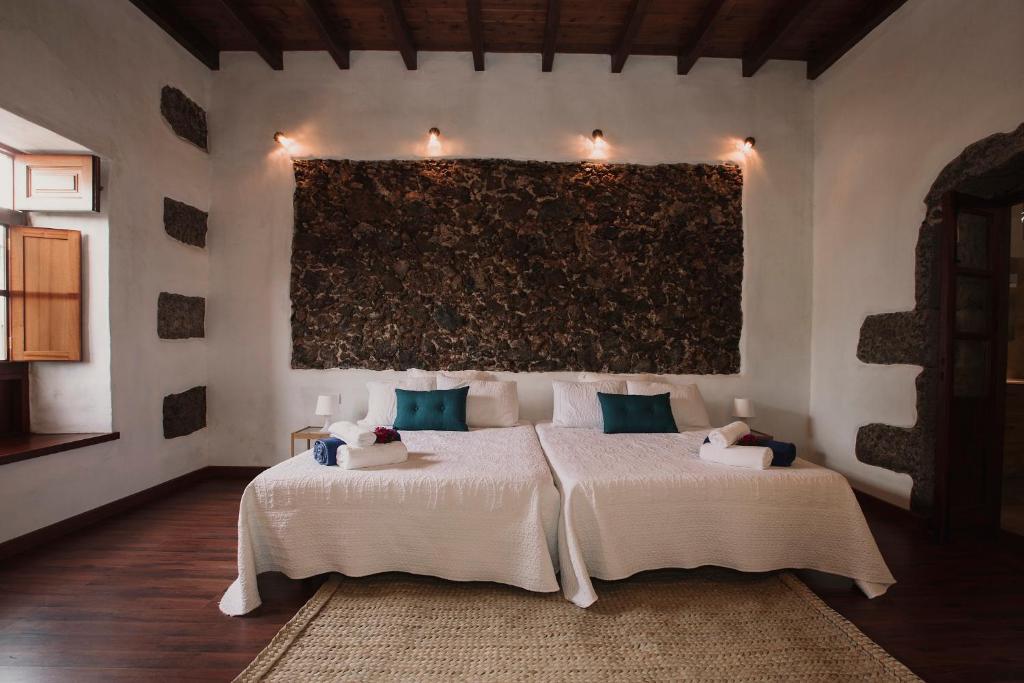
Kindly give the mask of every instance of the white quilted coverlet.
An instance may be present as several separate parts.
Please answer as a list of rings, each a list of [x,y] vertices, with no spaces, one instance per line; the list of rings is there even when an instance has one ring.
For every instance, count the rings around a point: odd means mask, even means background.
[[[544,593],[558,590],[553,559],[557,550],[558,495],[533,426],[523,424],[512,427],[479,429],[466,432],[406,431],[401,435],[410,452],[405,463],[355,470],[318,465],[310,450],[264,471],[249,484],[242,495],[238,526],[238,577],[219,602],[222,613],[241,616],[260,605],[256,576],[262,572],[279,571],[294,579],[335,571],[354,577],[387,571],[401,571],[463,581],[494,581]]]
[[[895,582],[878,549],[850,486],[842,475],[798,458],[791,468],[741,469],[701,461],[697,454],[708,429],[674,434],[606,434],[594,429],[556,427],[548,423],[536,427],[562,494],[562,514],[559,521],[558,540],[563,593],[575,604],[586,608],[598,599],[589,577],[611,580],[625,578],[640,571],[671,567],[684,568],[713,565],[748,571],[765,571],[786,568],[810,568],[852,578],[869,598],[882,594]]]

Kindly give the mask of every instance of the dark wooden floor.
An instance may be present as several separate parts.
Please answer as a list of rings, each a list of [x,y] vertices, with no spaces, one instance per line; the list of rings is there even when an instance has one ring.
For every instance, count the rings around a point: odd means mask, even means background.
[[[251,616],[233,619],[220,614],[216,602],[235,574],[235,542],[237,505],[244,481],[211,480],[61,541],[46,549],[9,560],[0,569],[0,681],[49,681],[230,680],[256,655],[312,592],[313,586],[274,575],[260,578],[264,605]],[[1024,681],[1024,550],[1018,538],[1005,536],[995,542],[978,539],[940,548],[931,544],[910,519],[883,506],[867,506],[868,516],[882,550],[899,582],[885,597],[870,601],[851,589],[849,583],[810,575],[804,578],[836,609],[928,681]]]

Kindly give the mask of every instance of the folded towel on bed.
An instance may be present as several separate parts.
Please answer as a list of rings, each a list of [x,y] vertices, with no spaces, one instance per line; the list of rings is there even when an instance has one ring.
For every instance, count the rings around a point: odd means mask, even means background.
[[[361,447],[348,445],[341,448],[338,454],[338,464],[345,469],[354,469],[400,463],[407,460],[408,454],[406,446],[400,441],[395,441],[390,443]]]
[[[748,425],[743,422],[737,421],[729,424],[721,428],[713,430],[709,433],[708,438],[711,444],[719,448],[726,448],[734,444],[742,437],[750,433]]]
[[[772,452],[768,447],[748,446],[733,446],[726,448],[721,448],[711,444],[705,444],[701,446],[699,454],[701,459],[719,464],[754,469],[767,469],[771,466],[772,458]]]
[[[331,424],[328,429],[331,436],[342,439],[346,444],[363,447],[373,445],[376,441],[376,436],[373,430],[363,428],[351,422],[344,421],[340,421]]]
[[[772,440],[760,440],[757,445],[769,448],[773,452],[773,457],[771,465],[774,467],[788,467],[792,465],[796,458],[796,449],[795,444],[791,443]]]
[[[737,441],[735,445],[744,446],[761,446],[769,448],[772,451],[773,457],[771,465],[774,467],[788,467],[792,465],[796,458],[796,446],[792,443],[778,441],[757,436],[753,434],[747,434]],[[703,443],[707,444],[711,441],[706,437]]]
[[[333,466],[338,464],[337,459],[338,449],[345,444],[344,440],[334,437],[316,440],[313,449],[314,458],[320,465]]]

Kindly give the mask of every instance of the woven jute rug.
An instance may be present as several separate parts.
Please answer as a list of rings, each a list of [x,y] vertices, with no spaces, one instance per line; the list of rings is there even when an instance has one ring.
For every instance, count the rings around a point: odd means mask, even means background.
[[[494,584],[451,583],[433,579],[392,574],[356,579],[332,576],[235,681],[669,681],[692,680],[741,681],[917,681],[916,676],[818,598],[792,574],[744,574],[722,570],[704,569],[685,572],[659,572],[598,584],[599,602],[584,611],[555,594],[537,594]]]

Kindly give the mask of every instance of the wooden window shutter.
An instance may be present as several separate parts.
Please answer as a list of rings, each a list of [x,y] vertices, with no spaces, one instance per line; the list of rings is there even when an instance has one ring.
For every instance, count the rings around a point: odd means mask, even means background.
[[[81,233],[77,231],[29,227],[12,227],[8,229],[9,279],[9,294],[11,361],[81,361]]]
[[[20,211],[99,211],[99,158],[91,155],[62,155],[16,154],[14,158],[14,209]]]

